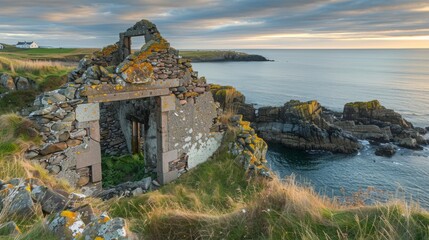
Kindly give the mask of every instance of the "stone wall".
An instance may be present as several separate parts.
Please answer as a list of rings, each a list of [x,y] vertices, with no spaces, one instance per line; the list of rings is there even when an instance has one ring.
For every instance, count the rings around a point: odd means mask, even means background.
[[[109,155],[121,155],[129,153],[127,147],[125,137],[121,129],[120,123],[118,119],[118,102],[112,102],[110,103],[104,103],[100,104],[100,126],[101,148],[102,154]]]
[[[217,117],[217,108],[212,96],[213,95],[208,92],[195,98],[189,99],[187,105],[180,105],[178,100],[176,100],[176,111],[169,112],[168,117],[168,140],[169,150],[177,150],[179,156],[185,154],[189,156],[188,161],[188,168],[192,168],[208,159],[217,149],[220,145],[223,134],[218,132],[211,132],[210,128]],[[179,171],[184,170],[181,167]]]

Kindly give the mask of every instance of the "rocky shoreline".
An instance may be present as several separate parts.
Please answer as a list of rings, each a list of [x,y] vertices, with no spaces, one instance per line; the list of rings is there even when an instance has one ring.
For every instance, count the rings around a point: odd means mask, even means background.
[[[378,100],[366,102],[356,102],[346,103],[342,112],[337,112],[326,109],[316,101],[301,102],[296,100],[292,100],[279,107],[262,107],[257,109],[251,104],[246,104],[244,95],[232,88],[234,92],[227,103],[221,103],[223,108],[233,110],[243,115],[244,120],[250,121],[257,134],[267,142],[281,143],[285,147],[304,150],[321,150],[336,153],[343,153],[348,154],[357,152],[362,146],[359,140],[366,140],[377,147],[375,154],[381,156],[392,157],[399,147],[415,150],[422,150],[429,142],[424,136],[427,132],[427,128],[415,127],[398,113],[391,109],[384,108]],[[220,88],[215,85],[215,89]]]

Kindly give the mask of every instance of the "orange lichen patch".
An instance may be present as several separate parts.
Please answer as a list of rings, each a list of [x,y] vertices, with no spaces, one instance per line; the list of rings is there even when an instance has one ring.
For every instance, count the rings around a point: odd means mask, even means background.
[[[124,87],[122,85],[118,84],[116,85],[115,86],[115,90],[117,90],[118,91],[123,89]]]
[[[126,70],[122,73],[126,75],[126,79],[124,79],[128,82],[137,83],[144,83],[151,82],[154,78],[154,74],[152,65],[148,62],[141,62],[143,63],[138,63],[131,66],[126,69]]]
[[[97,221],[100,223],[106,223],[111,220],[110,217],[104,214],[102,215],[101,215],[99,220]]]
[[[252,129],[250,126],[250,122],[248,121],[240,121],[239,124],[241,125],[242,129],[242,131],[246,131],[250,132]]]
[[[97,238],[96,236],[94,240],[104,240],[104,238],[102,237],[97,236]]]
[[[199,94],[195,92],[188,92],[184,93],[184,95],[186,98],[191,97],[197,97]]]
[[[73,225],[73,224],[76,220],[78,216],[78,213],[67,210],[63,211],[62,211],[60,215],[65,218],[66,218],[66,226],[68,227],[72,225]]]
[[[131,60],[123,65],[119,70],[119,72],[123,72],[134,65],[146,61],[149,56],[155,52],[157,52],[168,49],[169,48],[169,44],[166,40],[161,37],[159,41],[153,41],[149,42],[142,47],[142,51],[136,53],[132,56]]]
[[[111,45],[109,45],[105,47],[101,50],[101,55],[105,57],[112,55],[112,53],[113,53],[119,50],[119,46],[115,44]]]
[[[20,234],[22,234],[22,232],[18,226],[15,226],[15,231]]]

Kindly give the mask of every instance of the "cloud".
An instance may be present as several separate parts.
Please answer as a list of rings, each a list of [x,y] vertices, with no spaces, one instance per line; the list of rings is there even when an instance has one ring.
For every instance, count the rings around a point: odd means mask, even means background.
[[[82,0],[35,0],[30,4],[14,0],[2,0],[0,11],[0,41],[11,43],[24,40],[34,40],[45,46],[82,47],[101,47],[106,44],[116,42],[119,33],[143,18],[155,21],[162,34],[177,48],[229,48],[258,47],[281,48],[312,47],[343,46],[358,47],[366,42],[381,46],[412,47],[417,45],[429,47],[427,40],[429,35],[429,3],[425,0],[303,0],[299,1],[293,0],[184,0],[178,1],[156,0],[131,0],[127,1],[99,0],[86,1]]]

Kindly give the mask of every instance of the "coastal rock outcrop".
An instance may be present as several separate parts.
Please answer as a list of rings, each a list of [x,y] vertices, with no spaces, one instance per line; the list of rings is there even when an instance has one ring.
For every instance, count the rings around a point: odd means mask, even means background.
[[[345,132],[340,128],[326,121],[322,116],[322,106],[316,101],[302,102],[293,100],[286,103],[281,107],[263,107],[259,109],[254,126],[260,136],[267,141],[278,142],[288,147],[306,150],[323,150],[340,153],[352,153],[357,151],[360,147],[358,140],[350,134]]]
[[[427,145],[427,140],[421,135],[426,133],[424,128],[414,128],[413,124],[406,120],[398,113],[391,109],[387,109],[377,100],[366,102],[354,102],[345,104],[342,119],[334,122],[335,125],[350,133],[360,139],[365,139],[377,142],[394,142],[400,146],[412,149],[422,149],[421,145]]]
[[[221,109],[225,112],[233,112],[242,115],[244,120],[253,122],[256,118],[255,109],[253,105],[245,103],[245,97],[242,93],[231,86],[223,86],[215,84],[210,84],[210,91],[212,92],[214,100],[220,104]]]

